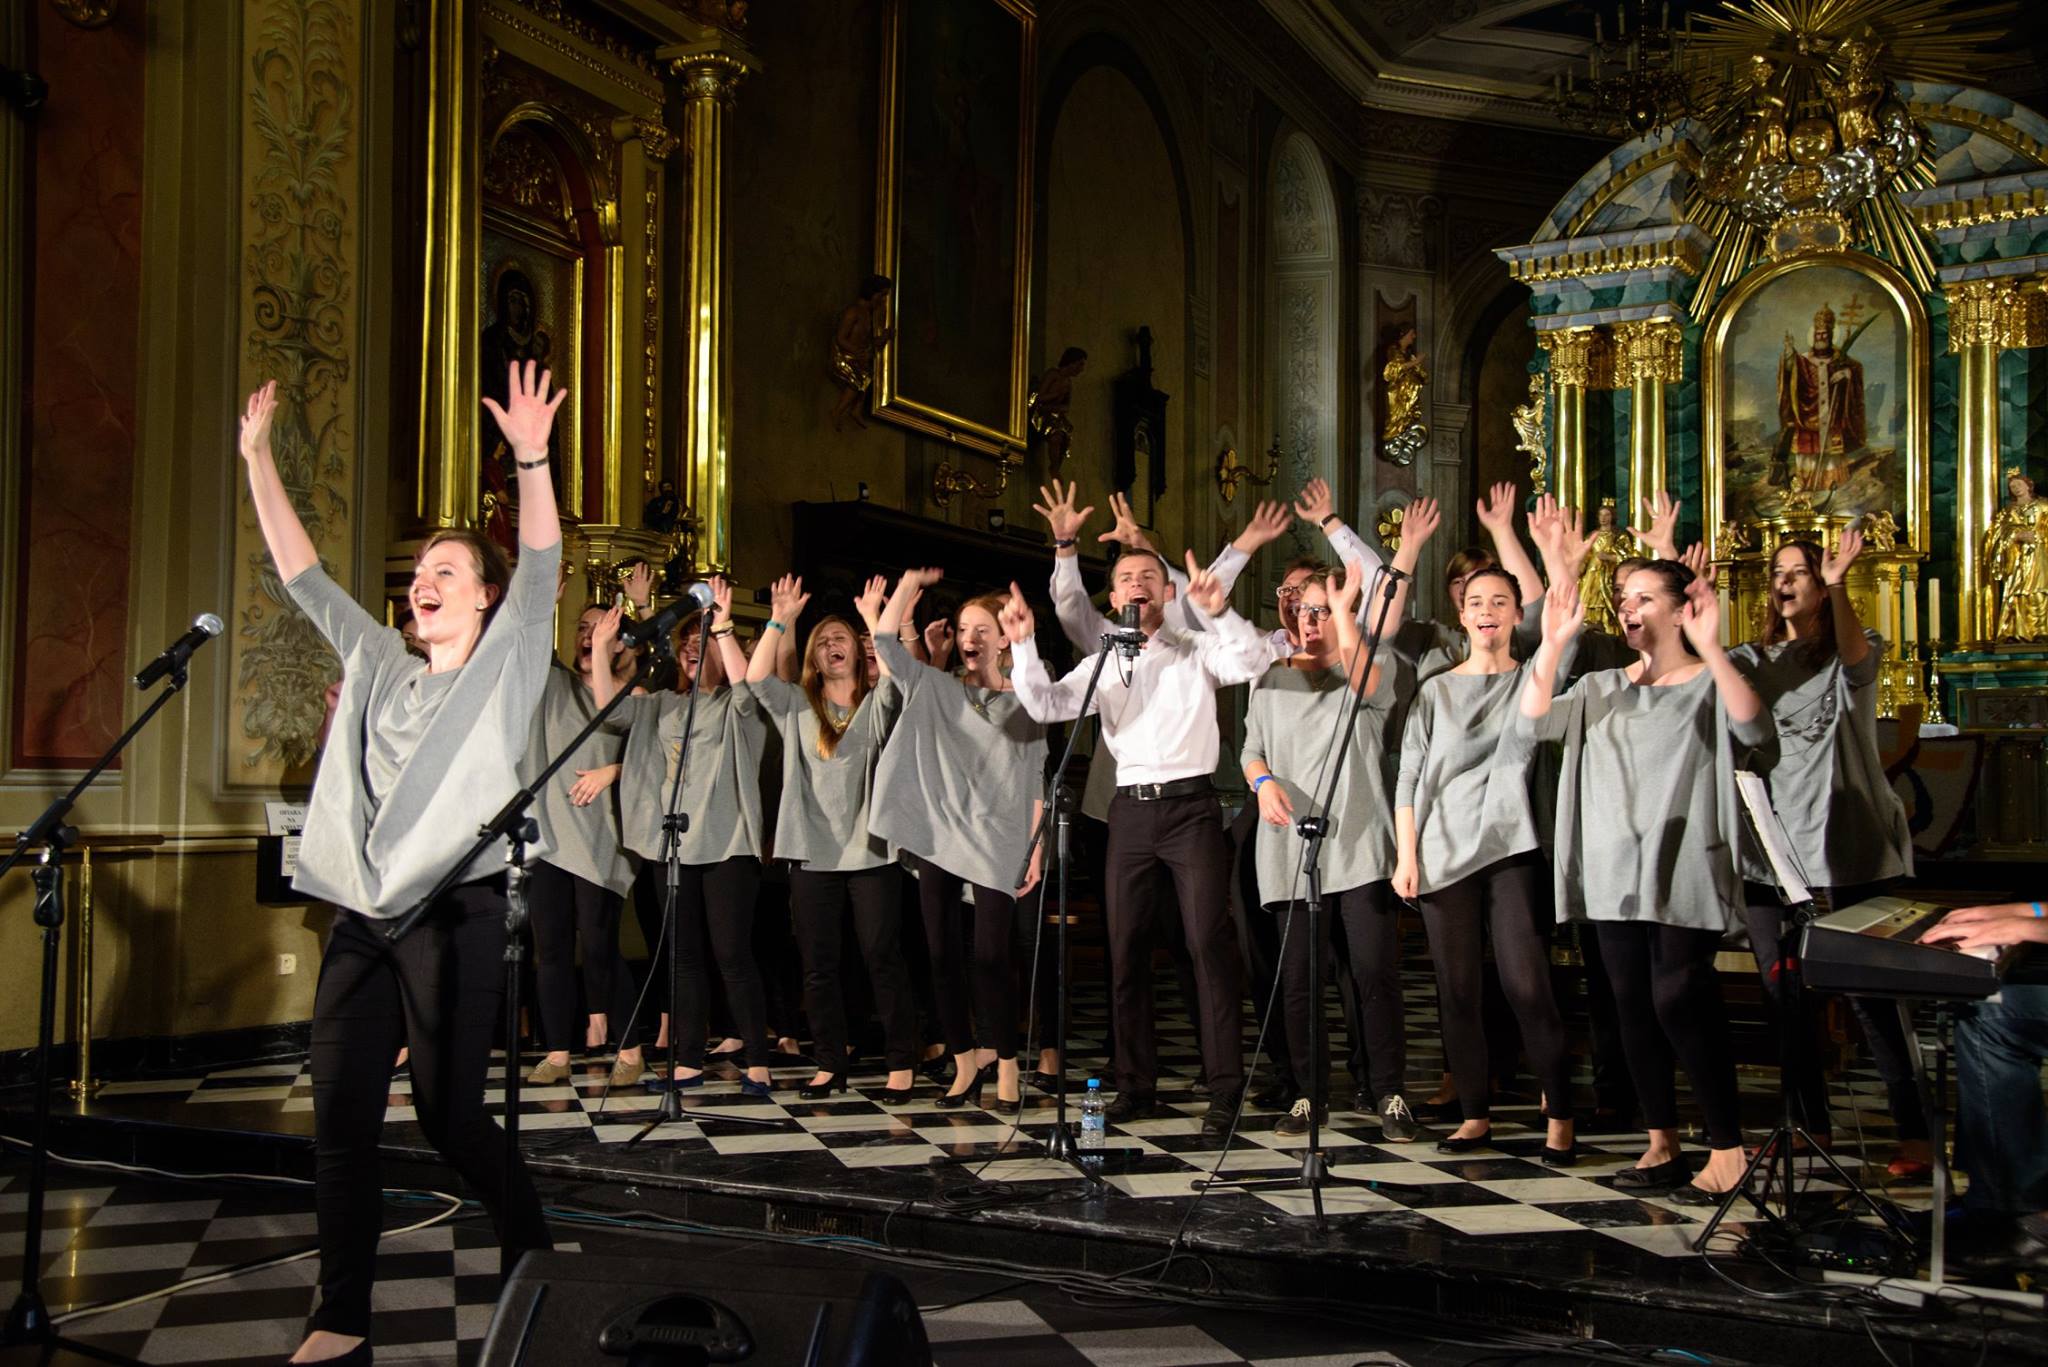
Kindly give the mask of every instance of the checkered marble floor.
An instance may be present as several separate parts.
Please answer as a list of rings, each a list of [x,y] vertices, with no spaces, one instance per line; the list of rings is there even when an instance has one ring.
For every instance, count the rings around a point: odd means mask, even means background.
[[[1170,1306],[1086,1307],[1053,1292],[974,1274],[898,1270],[923,1305],[936,1363],[964,1367],[1106,1367],[1110,1364],[1254,1364],[1258,1367],[1330,1367],[1367,1364],[1401,1367],[1410,1359],[1386,1350],[1386,1336],[1312,1320]],[[315,1225],[309,1189],[214,1183],[175,1183],[57,1168],[47,1206],[44,1294],[53,1314],[145,1293],[205,1273],[299,1251],[311,1245]],[[228,1367],[272,1367],[294,1350],[315,1301],[316,1260],[306,1259],[59,1325],[62,1332],[86,1345],[153,1364],[202,1363]],[[381,1248],[373,1330],[379,1362],[474,1364],[498,1297],[497,1252],[487,1225],[472,1215],[388,1239]],[[676,1258],[700,1268],[708,1255],[704,1241],[584,1230],[561,1249]],[[12,1157],[0,1171],[0,1273],[10,1285],[20,1276],[19,1241],[26,1205],[26,1165]],[[713,1255],[792,1260],[782,1268],[800,1277],[805,1254],[719,1240],[709,1244]],[[433,1208],[393,1205],[387,1227],[416,1223]],[[809,1263],[824,1266],[829,1255],[809,1253]]]

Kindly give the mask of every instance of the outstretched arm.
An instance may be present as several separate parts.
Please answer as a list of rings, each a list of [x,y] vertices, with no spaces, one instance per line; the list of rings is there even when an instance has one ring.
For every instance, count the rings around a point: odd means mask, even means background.
[[[1305,484],[1294,505],[1295,515],[1320,527],[1339,563],[1360,562],[1369,574],[1378,570],[1383,562],[1381,556],[1335,512],[1333,493],[1326,481],[1318,476]]]
[[[1423,496],[1415,500],[1406,509],[1401,526],[1401,543],[1394,556],[1391,568],[1402,573],[1396,582],[1392,603],[1385,616],[1390,630],[1398,630],[1399,623],[1404,620],[1412,594],[1414,572],[1423,548],[1441,526],[1441,514],[1437,500]],[[1377,606],[1362,608],[1375,623],[1379,620]]]
[[[1541,719],[1550,713],[1555,693],[1555,682],[1564,653],[1583,625],[1585,612],[1575,581],[1566,580],[1552,586],[1544,603],[1542,642],[1529,665],[1519,704],[1520,715],[1531,720]]]
[[[739,646],[731,613],[732,591],[730,582],[722,576],[713,575],[709,581],[714,598],[711,638],[726,680],[745,680],[749,669],[749,659]],[[708,662],[699,662],[700,682],[705,682],[705,672]]]
[[[771,588],[771,617],[766,633],[781,638],[773,643],[766,640],[757,643],[743,677],[748,684],[760,683],[777,674],[780,658],[786,652],[793,660],[796,648],[791,641],[795,622],[809,600],[802,587],[802,581],[798,576],[784,575],[777,579]]]
[[[1823,559],[1821,574],[1825,591],[1831,603],[1836,648],[1843,665],[1852,668],[1862,664],[1871,654],[1870,645],[1846,587],[1846,573],[1865,545],[1861,531],[1850,526],[1842,531],[1837,551]]]
[[[276,396],[277,383],[274,379],[250,395],[240,422],[239,449],[248,469],[252,500],[265,541],[280,580],[287,583],[318,563],[318,555],[277,472],[271,446],[271,431],[277,405]]]
[[[542,550],[556,546],[561,540],[559,517],[549,462],[548,444],[557,411],[566,398],[567,390],[550,391],[551,374],[531,361],[511,364],[507,404],[501,408],[490,396],[482,400],[500,428],[514,456],[519,494],[519,541],[522,548]]]
[[[1757,721],[1764,709],[1760,698],[1747,676],[1736,667],[1721,645],[1719,605],[1711,574],[1694,579],[1686,588],[1686,600],[1680,612],[1680,626],[1687,640],[1710,672],[1730,722],[1740,727]]]
[[[1363,656],[1362,620],[1366,611],[1361,602],[1365,590],[1371,579],[1363,561],[1351,561],[1330,576],[1327,589],[1332,612],[1331,621],[1347,678],[1355,690],[1370,698],[1379,686],[1382,670],[1377,664],[1361,682],[1356,675]],[[1391,620],[1398,620],[1399,601],[1389,611]]]
[[[1036,722],[1070,721],[1082,715],[1081,702],[1092,667],[1092,656],[1058,682],[1052,681],[1036,650],[1035,616],[1016,584],[1012,583],[1009,600],[998,615],[999,624],[1011,644],[1012,660],[1011,683],[1024,710]]]
[[[1478,519],[1491,535],[1498,564],[1516,579],[1522,605],[1532,604],[1544,591],[1543,580],[1514,526],[1515,488],[1512,482],[1497,482],[1476,505]]]
[[[1041,486],[1042,503],[1034,504],[1034,510],[1044,518],[1053,539],[1055,561],[1050,587],[1057,619],[1069,640],[1082,650],[1090,650],[1111,624],[1096,610],[1081,579],[1078,561],[1078,536],[1094,508],[1077,506],[1078,482],[1062,485],[1056,477],[1049,486]]]

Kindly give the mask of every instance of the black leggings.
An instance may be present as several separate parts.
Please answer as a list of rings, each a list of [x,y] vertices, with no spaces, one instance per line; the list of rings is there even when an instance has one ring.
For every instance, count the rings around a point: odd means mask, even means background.
[[[884,1029],[886,1066],[894,1072],[915,1067],[918,1053],[915,1005],[900,945],[899,869],[894,865],[855,872],[819,872],[799,867],[791,872],[792,921],[804,966],[804,1003],[813,1038],[813,1056],[822,1072],[848,1072],[847,1046],[849,1035],[842,968],[843,922],[849,910]]]
[[[323,957],[316,996],[310,1059],[313,1078],[321,1300],[310,1327],[342,1335],[368,1336],[376,1255],[383,1222],[379,1148],[396,1051],[409,1043],[413,1105],[425,1136],[483,1201],[501,1246],[501,1275],[528,1250],[552,1247],[539,1200],[522,1162],[506,1169],[503,1131],[484,1113],[483,1094],[491,1052],[502,1024],[505,931],[503,881],[464,884],[445,896],[411,933],[394,945],[384,937],[385,923],[339,911]]]
[[[1359,991],[1359,1015],[1365,1037],[1370,1087],[1375,1097],[1403,1092],[1406,1062],[1403,1006],[1399,980],[1398,905],[1390,896],[1390,884],[1384,880],[1325,896],[1318,926],[1322,964],[1327,972],[1333,966],[1332,943],[1341,944]],[[1274,915],[1283,917],[1280,971],[1288,1053],[1296,1078],[1318,1104],[1327,1104],[1329,1065],[1327,1028],[1320,983],[1310,984],[1307,903],[1299,902],[1275,908]],[[1311,1057],[1321,1058],[1320,1076],[1311,1076]]]
[[[1890,1002],[1873,1005],[1863,997],[1847,998],[1861,1028],[1873,1061],[1887,1088],[1888,1108],[1901,1140],[1927,1140],[1928,1127],[1901,1022]],[[1810,998],[1804,1004],[1806,1018],[1794,1023],[1790,1032],[1794,1056],[1780,1061],[1785,1084],[1792,1092],[1794,1114],[1804,1128],[1821,1137],[1831,1135],[1831,1114],[1827,1082],[1822,1067],[1821,1035],[1822,1021]],[[1778,959],[1779,940],[1783,927],[1783,908],[1774,891],[1760,884],[1746,884],[1745,925],[1773,1015],[1782,1009]],[[1829,890],[1828,905],[1840,909],[1882,889]]]
[[[918,892],[939,1017],[948,1053],[963,1056],[979,1046],[993,1048],[1000,1059],[1014,1059],[1019,1046],[1012,950],[1017,901],[1011,894],[972,884],[973,902],[971,908],[960,899],[965,881],[922,858],[910,856],[918,879]]]
[[[1715,1150],[1739,1147],[1742,1142],[1735,1071],[1724,1004],[1713,961],[1723,938],[1719,931],[1676,927],[1643,921],[1613,922],[1596,922],[1601,954],[1614,994],[1629,1066],[1647,1130],[1676,1130],[1679,1123],[1673,1068],[1674,1058],[1683,1063],[1703,1111],[1709,1143]]]
[[[1482,930],[1490,934],[1501,986],[1513,1011],[1545,1098],[1545,1116],[1558,1121],[1572,1118],[1570,1063],[1564,1028],[1551,987],[1547,927],[1539,925],[1538,859],[1532,854],[1507,858],[1419,899],[1435,969],[1446,1058],[1457,1087],[1462,1116],[1467,1120],[1485,1120],[1490,1114],[1489,1052],[1483,1001],[1484,959]]]
[[[581,942],[583,1000],[587,1014],[605,1014],[608,1029],[619,1048],[632,1047],[634,1040],[626,1035],[635,1000],[633,980],[619,948],[619,932],[624,898],[547,862],[536,863],[529,874],[529,901],[543,1039],[548,1051],[575,1051],[584,1047],[583,1033],[577,1029],[577,943]]]
[[[756,901],[761,881],[760,860],[745,854],[712,865],[680,865],[675,913],[677,997],[671,1013],[678,1067],[701,1069],[711,1020],[709,962],[714,957],[744,1046],[740,1055],[745,1066],[770,1066],[774,1044],[769,1038],[764,984],[753,950]],[[657,981],[652,990],[657,1000],[668,997],[669,982]],[[659,885],[666,885],[666,868],[656,865]]]

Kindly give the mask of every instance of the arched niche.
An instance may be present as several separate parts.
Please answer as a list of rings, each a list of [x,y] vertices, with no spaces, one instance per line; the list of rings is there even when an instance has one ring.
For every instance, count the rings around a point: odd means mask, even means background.
[[[1268,496],[1290,495],[1316,475],[1341,492],[1339,445],[1340,228],[1334,196],[1322,152],[1303,131],[1283,128],[1269,157],[1265,202],[1266,278],[1265,282],[1266,442],[1278,441],[1282,455]],[[1321,554],[1321,538],[1315,528],[1298,523],[1278,545],[1288,555]]]

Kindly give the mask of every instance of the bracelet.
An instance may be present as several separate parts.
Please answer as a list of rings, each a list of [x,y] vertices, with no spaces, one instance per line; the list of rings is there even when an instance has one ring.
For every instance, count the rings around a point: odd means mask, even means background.
[[[708,634],[713,639],[722,639],[735,635],[735,626],[729,622],[721,626],[713,625]]]
[[[1055,538],[1052,543],[1056,549],[1062,549],[1073,548],[1077,543],[1077,538]]]
[[[519,459],[515,456],[515,463],[519,469],[530,470],[542,468],[549,463],[550,457],[544,453],[540,458],[530,461]]]
[[[1340,521],[1342,520],[1339,514],[1334,511],[1319,520],[1319,525],[1326,528],[1334,521]]]
[[[787,633],[787,628],[783,623],[778,620],[771,618],[765,624],[766,628],[773,629]]]
[[[2048,916],[2048,911],[2044,911],[2044,905],[2041,901],[2036,901],[2031,904],[2033,915],[2035,919],[2042,919]]]
[[[1266,782],[1273,781],[1274,777],[1271,773],[1267,773],[1254,780],[1251,786],[1251,792],[1256,794],[1261,786]]]

